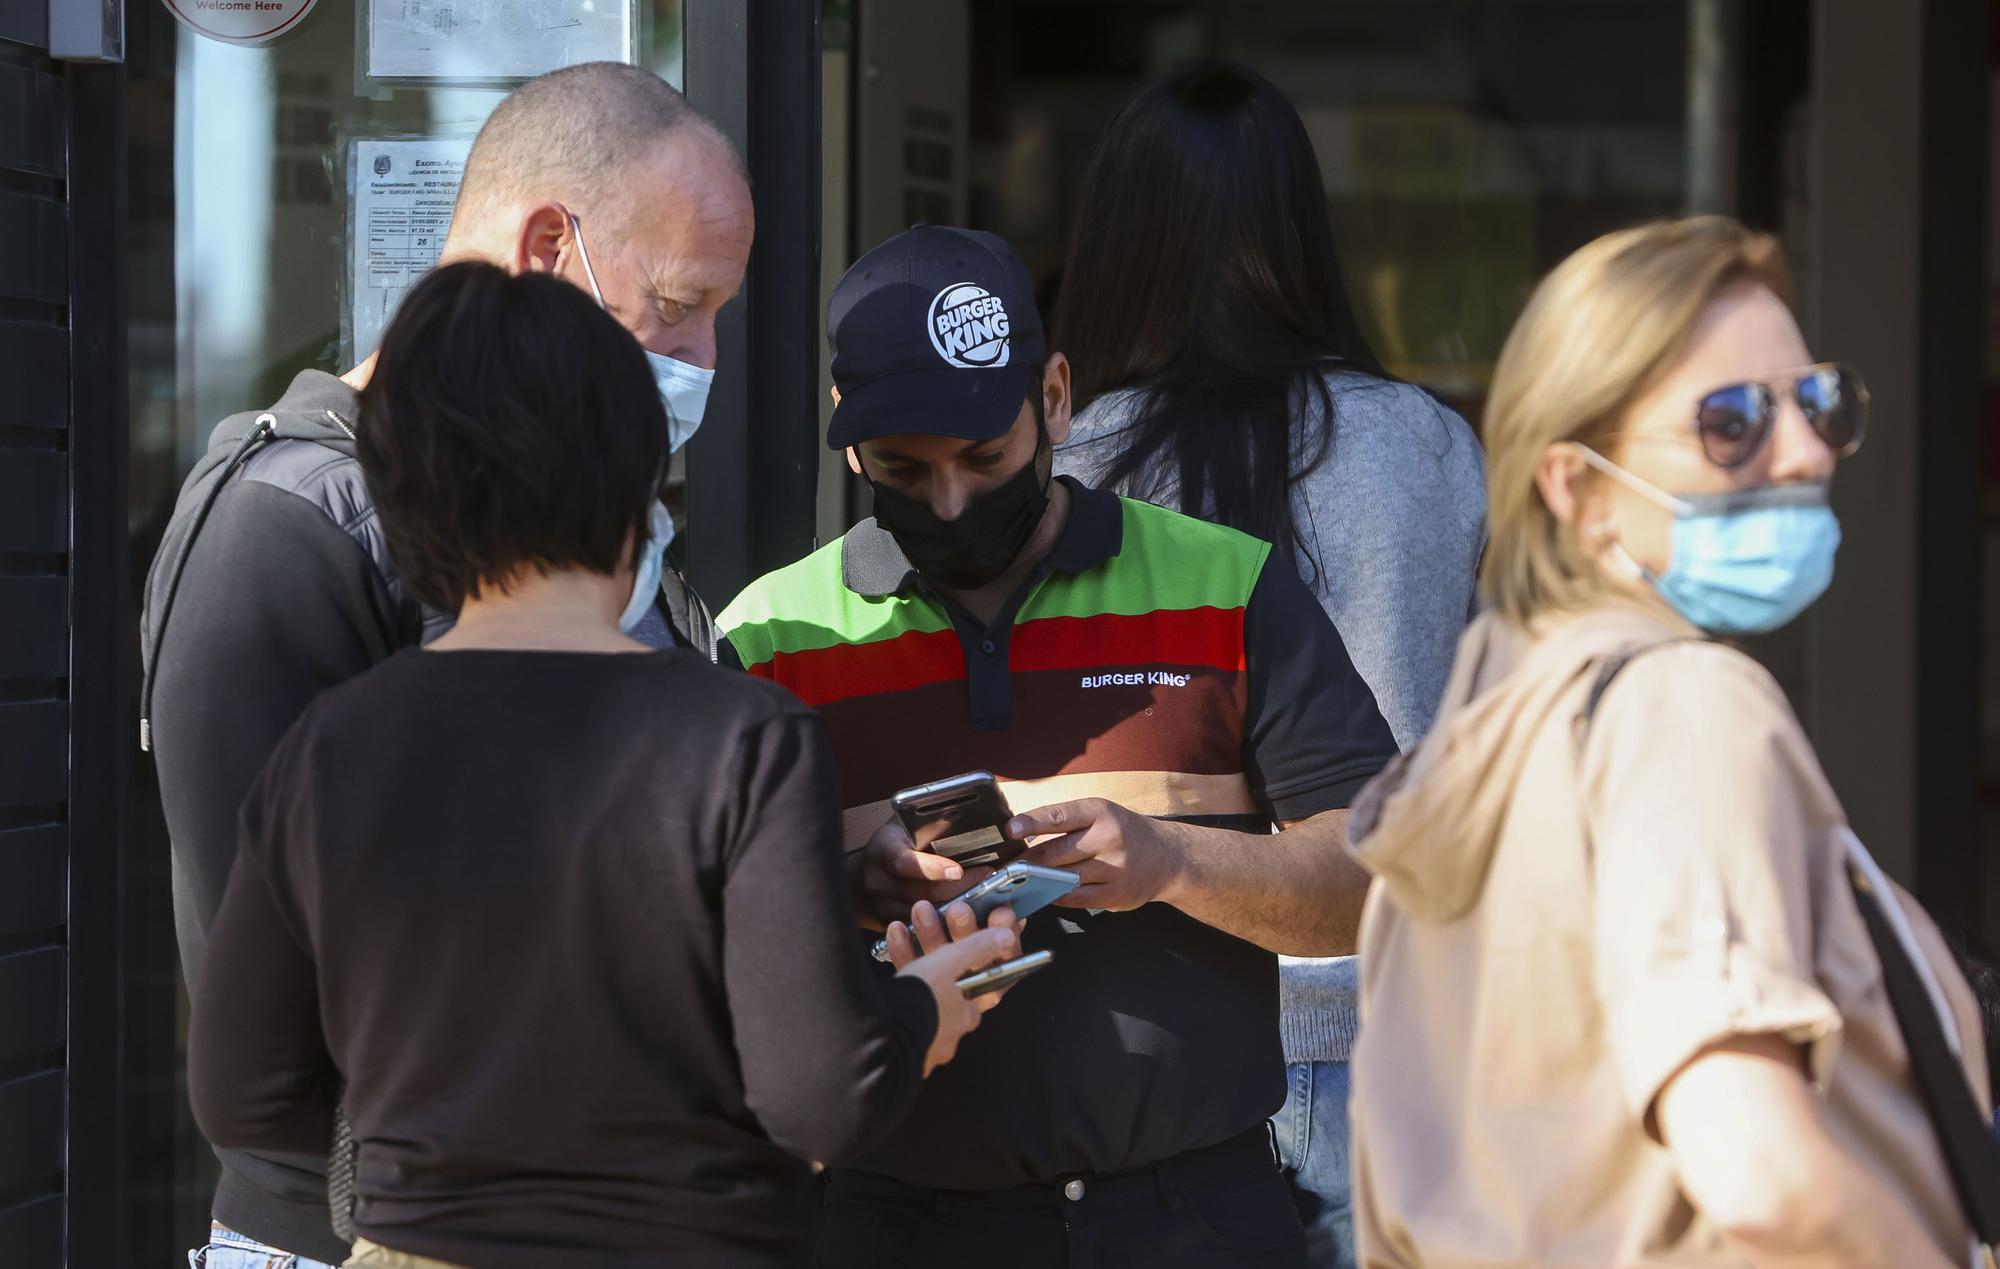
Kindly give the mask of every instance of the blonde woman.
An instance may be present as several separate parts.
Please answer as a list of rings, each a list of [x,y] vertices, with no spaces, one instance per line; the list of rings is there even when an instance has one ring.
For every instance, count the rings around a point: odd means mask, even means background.
[[[1913,1089],[1910,1063],[1846,869],[1863,856],[1783,692],[1753,660],[1713,638],[1773,629],[1799,615],[1829,584],[1840,531],[1826,500],[1837,459],[1859,445],[1866,395],[1851,371],[1815,363],[1783,298],[1787,286],[1778,244],[1723,218],[1699,218],[1613,233],[1574,254],[1538,288],[1496,367],[1486,424],[1491,522],[1482,586],[1490,607],[1465,634],[1435,729],[1363,794],[1351,828],[1357,855],[1376,876],[1361,933],[1363,1027],[1354,1057],[1355,1214],[1364,1265],[1964,1265],[1970,1236],[1932,1126]],[[1976,1101],[1990,1108],[1975,1002],[1935,930],[1912,902],[1881,883],[1936,994]]]

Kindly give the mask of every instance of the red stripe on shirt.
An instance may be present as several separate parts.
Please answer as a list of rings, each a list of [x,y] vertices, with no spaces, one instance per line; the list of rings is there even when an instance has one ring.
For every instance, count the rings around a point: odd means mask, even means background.
[[[1157,611],[1135,615],[1099,614],[1087,617],[1050,617],[1023,622],[1013,630],[1008,666],[1015,672],[1076,669],[1107,669],[1161,665],[1213,667],[1227,672],[1246,669],[1243,636],[1244,609],[1201,608]]]
[[[769,661],[748,667],[750,673],[786,686],[806,704],[815,707],[847,698],[903,691],[933,683],[965,679],[964,657],[957,633],[948,629],[934,632],[909,632],[892,638],[861,644],[836,644],[825,648],[774,654]]]

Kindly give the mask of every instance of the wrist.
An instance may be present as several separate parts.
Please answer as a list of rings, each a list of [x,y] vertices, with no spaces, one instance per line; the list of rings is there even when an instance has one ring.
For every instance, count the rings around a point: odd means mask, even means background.
[[[1201,890],[1199,859],[1203,830],[1197,826],[1155,819],[1154,824],[1162,848],[1160,854],[1165,866],[1165,875],[1158,889],[1157,900],[1183,909],[1187,902],[1197,897]]]
[[[843,871],[851,906],[860,925],[864,928],[879,930],[886,928],[886,921],[879,913],[880,904],[870,890],[868,883],[869,876],[866,850],[851,852],[844,858]]]

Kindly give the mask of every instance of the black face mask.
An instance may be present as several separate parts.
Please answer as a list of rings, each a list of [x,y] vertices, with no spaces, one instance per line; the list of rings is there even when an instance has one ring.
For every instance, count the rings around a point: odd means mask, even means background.
[[[876,521],[891,534],[908,560],[924,576],[954,590],[977,590],[998,578],[1012,565],[1033,534],[1048,502],[1048,489],[1038,470],[1042,447],[1040,439],[1030,462],[1001,484],[968,502],[956,520],[940,520],[924,502],[871,481]]]

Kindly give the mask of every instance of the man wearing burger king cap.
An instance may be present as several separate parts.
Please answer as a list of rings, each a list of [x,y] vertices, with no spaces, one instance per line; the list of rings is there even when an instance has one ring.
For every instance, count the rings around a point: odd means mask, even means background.
[[[1344,853],[1345,807],[1395,750],[1389,731],[1319,604],[1266,542],[1052,475],[1052,449],[1068,436],[1073,405],[1067,359],[1047,349],[1026,269],[1000,237],[928,225],[898,235],[861,258],[837,285],[828,312],[837,405],[827,439],[873,487],[875,516],[809,557],[756,581],[719,618],[731,650],[749,672],[785,684],[821,714],[836,753],[853,892],[863,921],[878,927],[926,898],[940,905],[990,873],[917,850],[888,810],[894,791],[976,769],[994,772],[1015,809],[1008,836],[1035,842],[1023,860],[1079,873],[1082,884],[1028,927],[1025,944],[1057,955],[930,1080],[912,1113],[861,1156],[833,1169],[819,1246],[822,1264],[1233,1266],[1304,1265],[1303,1236],[1266,1129],[1286,1090],[1278,1029],[1277,956],[1351,953],[1367,879]],[[913,937],[929,947],[953,935],[931,922]]]

